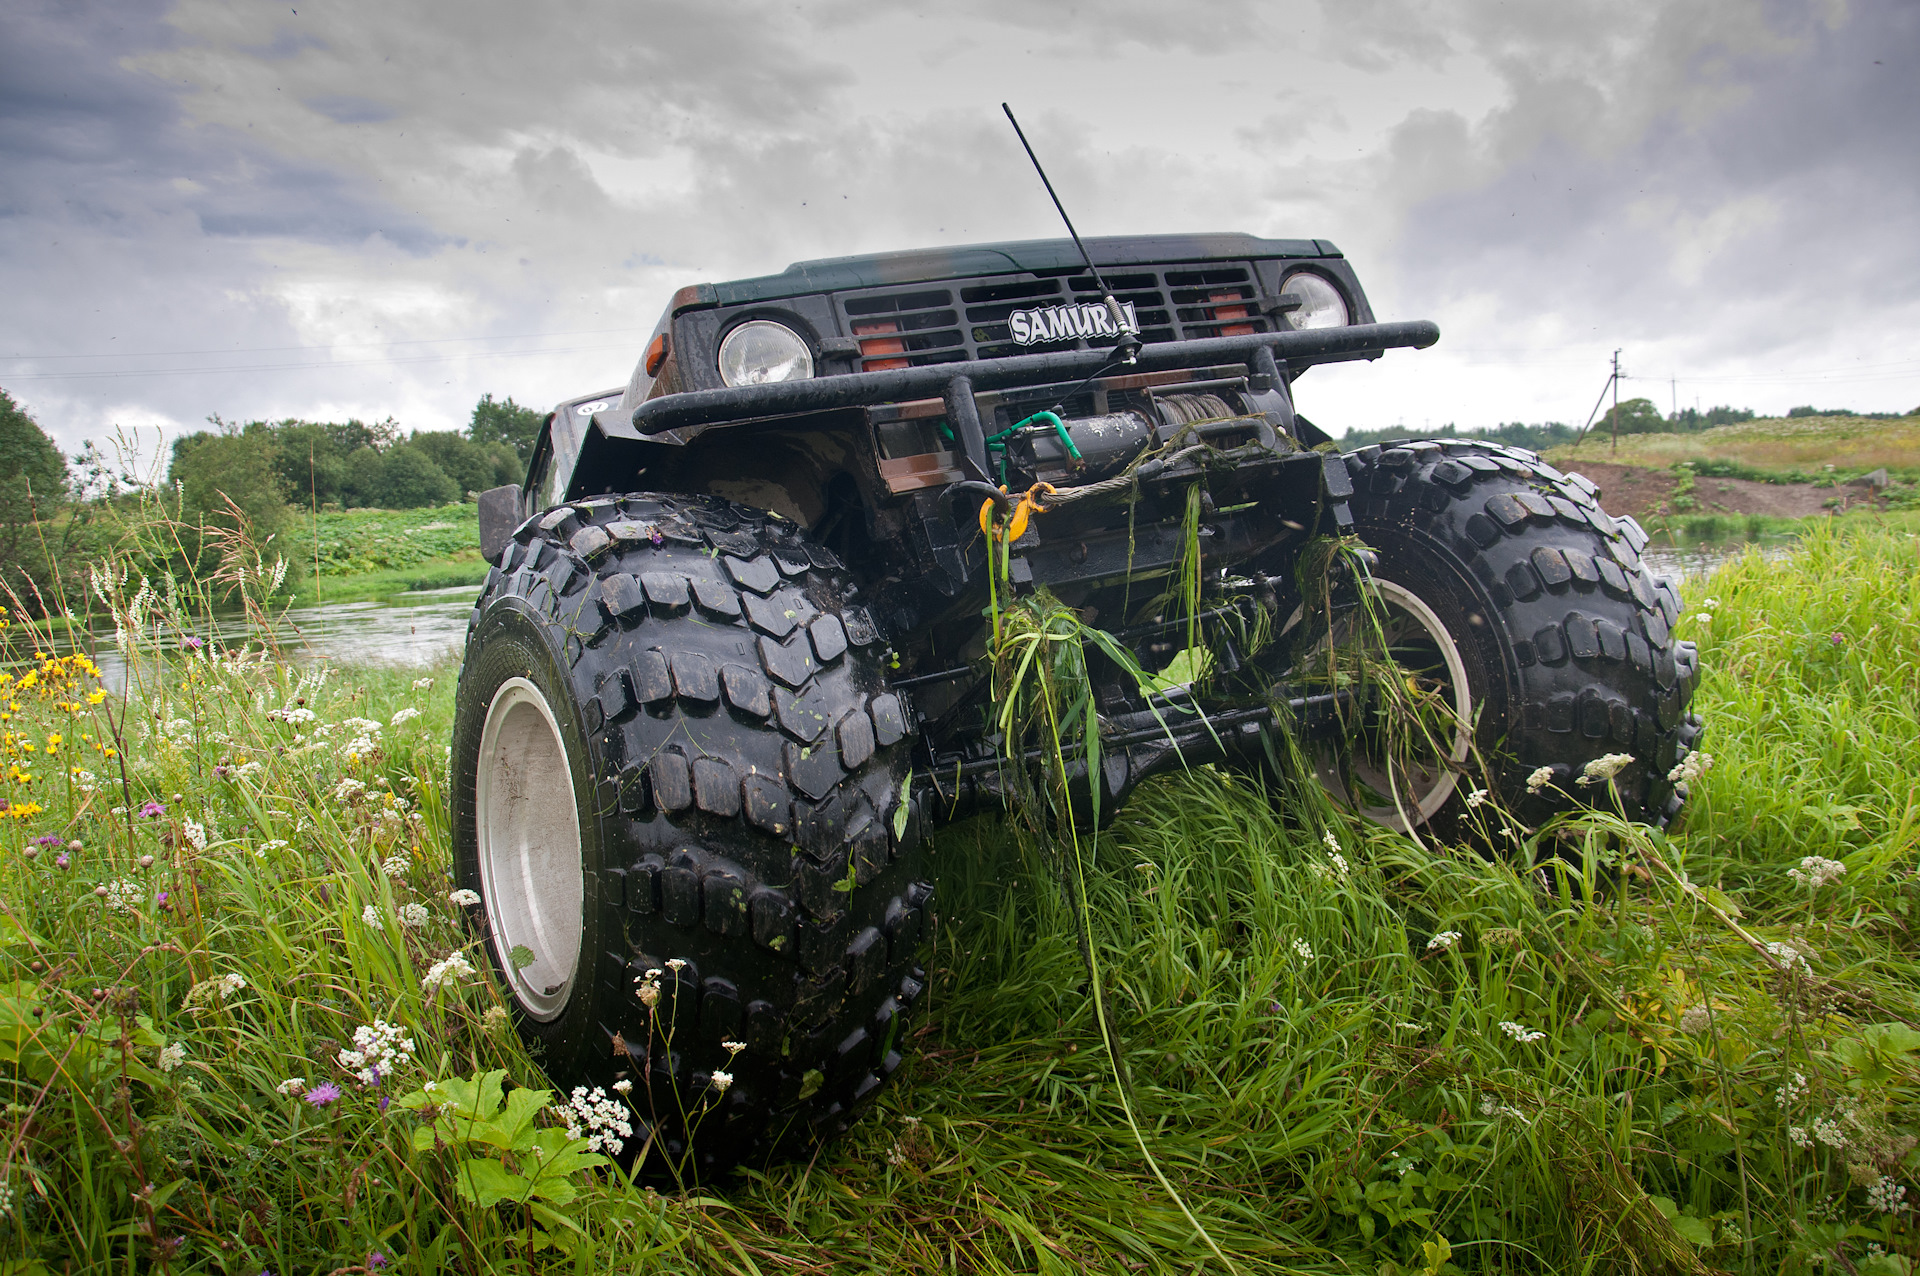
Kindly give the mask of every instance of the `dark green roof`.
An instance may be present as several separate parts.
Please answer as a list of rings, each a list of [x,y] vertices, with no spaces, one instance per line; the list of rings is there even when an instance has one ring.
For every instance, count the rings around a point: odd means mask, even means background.
[[[1069,238],[924,249],[796,262],[780,274],[699,286],[701,303],[731,305],[824,292],[1009,273],[1066,269],[1081,266],[1081,257]],[[1341,255],[1330,242],[1304,239],[1272,240],[1234,233],[1089,238],[1083,241],[1097,266],[1103,267],[1229,259],[1331,257]]]

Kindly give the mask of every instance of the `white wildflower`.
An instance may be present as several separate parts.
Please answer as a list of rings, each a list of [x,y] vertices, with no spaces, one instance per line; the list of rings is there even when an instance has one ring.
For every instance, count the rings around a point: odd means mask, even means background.
[[[1542,1031],[1531,1031],[1521,1024],[1511,1021],[1501,1021],[1497,1026],[1503,1032],[1517,1042],[1523,1044],[1528,1044],[1542,1040],[1547,1035]]]
[[[410,902],[399,907],[396,914],[402,926],[411,929],[418,929],[426,926],[429,920],[429,912],[425,905],[417,902]]]
[[[677,973],[685,968],[688,964],[685,959],[675,958],[667,960],[666,965],[667,969]]]
[[[479,905],[482,901],[480,896],[472,890],[464,888],[460,888],[450,892],[447,896],[448,901],[457,907],[467,907]]]
[[[279,839],[271,839],[262,844],[261,849],[271,851],[284,849],[289,846],[289,842],[284,839]]]
[[[1555,775],[1553,766],[1541,766],[1530,773],[1526,783],[1527,791],[1531,794],[1537,794],[1554,781]]]
[[[1787,1131],[1789,1139],[1795,1146],[1803,1149],[1812,1147],[1812,1139],[1806,1128],[1801,1126],[1789,1126]]]
[[[332,796],[335,801],[347,801],[364,792],[366,787],[364,783],[352,777],[344,777],[333,787]]]
[[[1330,829],[1323,833],[1323,842],[1327,847],[1330,854],[1337,855],[1341,852],[1341,845],[1336,836]]]
[[[407,707],[399,710],[390,719],[389,726],[397,728],[412,719],[420,716],[420,710],[413,707]]]
[[[382,728],[382,724],[374,720],[358,717],[349,717],[340,724],[343,729],[357,734],[374,735],[378,734]]]
[[[101,888],[105,893],[103,898],[105,906],[109,911],[133,911],[144,897],[144,890],[138,882],[123,878],[110,883]]]
[[[1483,1095],[1480,1101],[1479,1110],[1483,1115],[1491,1117],[1510,1117],[1518,1120],[1523,1124],[1531,1125],[1529,1119],[1520,1111],[1499,1101],[1491,1095]]]
[[[412,682],[412,689],[417,690],[426,690],[431,688],[434,683],[433,677],[423,677]]]
[[[483,1029],[491,1033],[503,1033],[510,1023],[510,1015],[504,1007],[496,1005],[488,1008],[482,1017],[482,1023]]]
[[[1490,798],[1489,790],[1483,788],[1470,791],[1465,800],[1468,808],[1477,808],[1485,804]]]
[[[1301,938],[1295,938],[1290,946],[1297,957],[1304,961],[1311,961],[1316,956],[1308,942]]]
[[[183,1000],[182,1008],[187,1009],[217,999],[223,1004],[248,985],[245,977],[237,972],[229,972],[214,978],[197,982],[189,989]]]
[[[170,1072],[181,1066],[184,1061],[186,1052],[183,1043],[176,1042],[163,1047],[160,1051],[157,1058],[157,1064],[162,1072]]]
[[[1867,1202],[1870,1209],[1879,1213],[1893,1213],[1899,1210],[1906,1189],[1889,1176],[1883,1175],[1867,1189]]]
[[[1426,950],[1448,950],[1454,947],[1462,938],[1462,932],[1450,931],[1439,932],[1430,938],[1426,945]]]
[[[364,924],[374,927],[380,927],[384,925],[384,919],[378,907],[370,904],[363,908],[361,918]]]
[[[278,1093],[284,1096],[295,1096],[301,1094],[307,1089],[308,1082],[306,1077],[290,1077],[280,1083],[275,1087]]]
[[[731,1073],[726,1071],[716,1070],[711,1073],[711,1084],[716,1093],[723,1095],[732,1084],[734,1079]]]
[[[1825,885],[1845,875],[1848,870],[1844,863],[1818,856],[1807,856],[1802,859],[1798,869],[1789,869],[1787,874],[1791,880],[1815,892]]]
[[[1586,763],[1582,775],[1576,782],[1581,785],[1587,785],[1609,782],[1626,766],[1634,761],[1634,756],[1622,753],[1610,753]]]
[[[1720,604],[1720,600],[1716,597],[1708,597],[1703,599],[1701,605],[1706,609],[1710,611],[1716,609]]]
[[[1713,758],[1708,754],[1695,750],[1690,753],[1669,771],[1667,778],[1670,783],[1683,783],[1690,784],[1699,780],[1713,766]]]
[[[190,819],[185,819],[182,826],[185,839],[194,849],[204,851],[207,845],[207,834],[204,825],[197,821]]]
[[[270,711],[265,715],[269,719],[282,721],[295,726],[315,721],[316,715],[313,710],[299,706],[290,706]]]
[[[339,1065],[355,1075],[364,1087],[374,1086],[412,1060],[415,1052],[414,1043],[402,1027],[378,1019],[372,1024],[357,1028],[354,1035],[354,1048],[341,1050],[337,1056]]]
[[[422,989],[431,990],[453,983],[457,979],[473,977],[477,972],[471,963],[461,954],[455,953],[434,964],[422,979]]]
[[[662,990],[658,981],[658,971],[650,971],[646,977],[635,977],[636,997],[650,1010],[657,1004]]]
[[[1706,626],[1712,623],[1713,617],[1711,613],[1701,612],[1694,617],[1695,621]]]
[[[1781,942],[1770,942],[1765,945],[1767,954],[1791,973],[1798,973],[1805,976],[1812,976],[1811,968],[1804,954],[1798,949],[1787,943]]]
[[[561,1114],[566,1117],[568,1138],[587,1140],[590,1151],[616,1156],[624,1147],[624,1138],[632,1136],[632,1128],[624,1105],[608,1096],[604,1088],[596,1087],[590,1092],[583,1085],[574,1089],[567,1107]]]
[[[629,1094],[633,1088],[633,1083],[629,1080],[624,1078],[615,1082],[612,1087],[613,1090],[623,1096]]]
[[[1829,1118],[1818,1118],[1812,1123],[1811,1132],[1816,1140],[1834,1149],[1843,1149],[1848,1145],[1848,1140],[1840,1122]]]
[[[1690,1006],[1682,1015],[1679,1021],[1680,1030],[1692,1035],[1701,1035],[1707,1033],[1712,1023],[1710,1008],[1703,1002]]]
[[[1806,1096],[1809,1091],[1805,1075],[1797,1072],[1791,1075],[1788,1081],[1776,1089],[1775,1095],[1776,1103],[1783,1109],[1789,1108]]]
[[[381,865],[381,872],[390,879],[401,879],[412,869],[411,858],[404,854],[396,854],[387,858]]]

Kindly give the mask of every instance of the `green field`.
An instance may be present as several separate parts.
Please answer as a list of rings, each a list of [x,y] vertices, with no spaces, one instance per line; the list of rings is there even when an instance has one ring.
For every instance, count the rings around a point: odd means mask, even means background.
[[[1769,481],[1818,482],[1842,481],[1881,468],[1908,484],[1920,479],[1920,418],[1811,417],[1763,418],[1690,433],[1647,433],[1622,436],[1616,445],[1603,434],[1594,433],[1577,445],[1551,449],[1546,455],[1555,465],[1577,468],[1579,461],[1601,461],[1661,470],[1686,461],[1698,467],[1718,462],[1721,475]]]
[[[284,552],[305,569],[295,575],[294,598],[301,603],[357,601],[383,597],[397,592],[481,583],[489,569],[480,556],[477,505],[457,504],[441,507],[399,511],[367,509],[328,511],[302,517],[284,537]]]
[[[1710,768],[1671,837],[1598,815],[1517,834],[1520,857],[1589,850],[1598,873],[1573,883],[1346,823],[1299,797],[1280,801],[1213,769],[1148,785],[1097,843],[1089,889],[1092,935],[1146,1149],[1179,1198],[1164,1189],[1124,1117],[1059,880],[1061,854],[1000,819],[976,819],[935,839],[938,915],[915,1058],[851,1134],[807,1162],[771,1166],[689,1191],[655,1193],[594,1169],[546,1174],[536,1209],[463,1198],[462,1157],[537,1177],[530,1130],[455,1152],[422,1133],[423,1086],[491,1070],[541,1088],[540,1070],[500,1025],[500,990],[479,974],[422,985],[450,953],[484,967],[449,902],[445,761],[454,670],[317,673],[167,654],[132,702],[88,703],[85,669],[13,667],[0,838],[1,1272],[669,1271],[678,1272],[1801,1272],[1908,1273],[1920,1161],[1920,982],[1912,924],[1920,899],[1920,542],[1898,529],[1814,527],[1784,564],[1746,557],[1692,588],[1682,633],[1701,642]],[[363,1088],[337,1057],[378,1020],[409,1037],[388,1084]],[[534,1120],[563,1146],[550,1106]]]

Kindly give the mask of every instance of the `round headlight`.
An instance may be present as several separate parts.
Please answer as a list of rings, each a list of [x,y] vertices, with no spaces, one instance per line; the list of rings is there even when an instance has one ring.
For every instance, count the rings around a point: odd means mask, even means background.
[[[1286,315],[1291,328],[1298,330],[1346,326],[1350,321],[1348,309],[1339,291],[1322,276],[1307,272],[1300,272],[1287,277],[1282,286],[1282,294],[1290,293],[1302,298],[1302,305]]]
[[[734,328],[721,343],[718,356],[718,369],[725,385],[733,387],[812,378],[814,371],[808,343],[795,332],[781,324],[765,320],[753,320]]]

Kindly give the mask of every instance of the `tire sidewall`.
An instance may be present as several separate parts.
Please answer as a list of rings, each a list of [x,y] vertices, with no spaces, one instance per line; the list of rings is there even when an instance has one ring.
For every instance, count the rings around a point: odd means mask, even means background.
[[[518,598],[503,597],[484,609],[470,638],[457,692],[451,761],[453,858],[457,885],[483,895],[483,903],[467,908],[469,919],[503,988],[512,989],[513,975],[494,933],[484,898],[485,884],[479,861],[479,818],[477,795],[482,743],[489,710],[501,687],[513,678],[524,678],[540,692],[559,732],[572,784],[580,836],[582,903],[580,943],[568,999],[559,1013],[545,1020],[532,1016],[510,991],[505,998],[523,1041],[550,1067],[566,1043],[588,1039],[600,1016],[594,1003],[599,995],[598,958],[605,945],[601,929],[605,911],[596,896],[607,852],[605,833],[591,802],[597,790],[592,748],[562,664],[551,643],[552,619],[540,616]]]
[[[1447,545],[1418,529],[1396,521],[1364,518],[1356,520],[1355,531],[1377,558],[1370,575],[1408,590],[1433,612],[1466,671],[1472,718],[1471,750],[1460,770],[1453,793],[1429,818],[1415,827],[1424,836],[1428,830],[1446,839],[1460,831],[1466,793],[1477,787],[1492,787],[1493,777],[1482,773],[1500,771],[1499,751],[1516,717],[1517,673],[1507,658],[1508,646],[1501,617],[1464,563]]]

